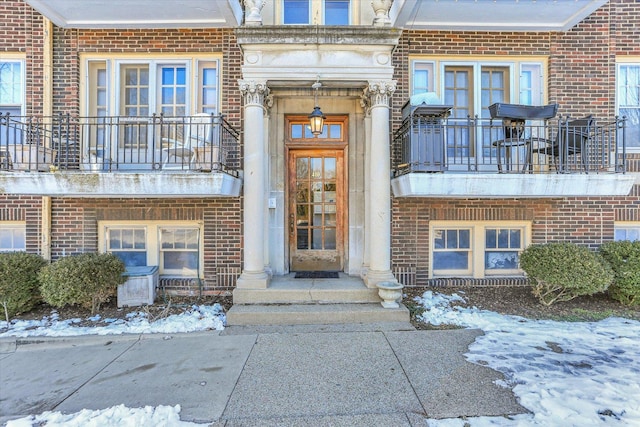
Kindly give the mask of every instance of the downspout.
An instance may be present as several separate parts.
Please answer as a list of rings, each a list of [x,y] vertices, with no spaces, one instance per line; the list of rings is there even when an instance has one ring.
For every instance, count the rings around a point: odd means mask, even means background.
[[[53,23],[48,19],[43,17],[43,78],[42,111],[43,117],[52,117],[53,111],[53,28]],[[41,256],[47,260],[51,260],[51,196],[43,196],[41,208],[41,223],[42,227],[40,247]]]

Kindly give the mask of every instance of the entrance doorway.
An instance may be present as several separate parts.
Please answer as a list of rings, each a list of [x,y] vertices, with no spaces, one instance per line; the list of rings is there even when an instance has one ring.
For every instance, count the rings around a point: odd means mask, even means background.
[[[289,151],[289,247],[291,271],[342,271],[344,264],[344,149],[297,149]]]

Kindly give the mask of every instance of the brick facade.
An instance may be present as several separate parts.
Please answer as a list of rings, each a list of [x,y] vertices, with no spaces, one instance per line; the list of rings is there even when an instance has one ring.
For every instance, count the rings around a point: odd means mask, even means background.
[[[472,32],[404,30],[393,56],[397,89],[391,101],[393,130],[400,124],[401,107],[409,97],[410,75],[409,56],[414,55],[460,56],[471,55],[534,55],[548,57],[548,100],[560,104],[559,115],[578,116],[588,114],[610,119],[615,113],[615,66],[617,56],[640,56],[640,44],[637,39],[640,26],[640,2],[633,0],[616,0],[608,3],[568,32]],[[548,199],[394,199],[392,206],[391,250],[393,269],[406,268],[415,271],[416,284],[425,284],[429,278],[429,224],[431,220],[532,220],[532,243],[570,241],[594,248],[613,238],[613,221],[640,221],[640,187],[636,185],[627,197],[609,197]],[[52,203],[52,224],[51,247],[53,260],[67,254],[97,250],[97,223],[101,220],[195,220],[204,222],[204,291],[229,290],[229,283],[218,280],[222,271],[240,271],[242,264],[242,199],[103,199],[53,198]],[[53,88],[53,113],[80,114],[80,53],[221,53],[221,111],[235,129],[242,129],[242,101],[237,82],[241,77],[242,53],[231,29],[85,30],[54,27]],[[42,81],[43,74],[43,18],[22,1],[3,0],[0,4],[0,52],[24,53],[26,57],[27,114],[39,114],[43,105]],[[42,201],[40,197],[0,195],[0,220],[25,221],[27,226],[27,251],[40,253]],[[630,156],[629,169],[640,171],[640,155]],[[183,289],[176,285],[175,291],[189,291],[189,286]]]

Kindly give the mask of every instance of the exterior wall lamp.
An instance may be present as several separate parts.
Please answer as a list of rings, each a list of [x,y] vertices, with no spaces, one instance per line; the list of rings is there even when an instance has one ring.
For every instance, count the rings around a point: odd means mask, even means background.
[[[314,97],[315,105],[313,112],[308,116],[310,125],[310,129],[315,138],[323,132],[324,122],[325,117],[318,105],[318,90],[322,85],[319,81],[319,76],[318,79],[312,86],[312,89],[315,89]]]

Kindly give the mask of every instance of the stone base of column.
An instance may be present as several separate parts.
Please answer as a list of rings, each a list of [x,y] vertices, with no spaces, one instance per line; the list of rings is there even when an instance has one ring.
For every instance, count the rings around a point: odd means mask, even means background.
[[[243,289],[267,289],[270,279],[269,275],[265,271],[259,272],[248,272],[244,271],[238,279],[236,284],[236,288]]]
[[[381,282],[397,282],[394,276],[390,270],[386,271],[380,271],[369,269],[364,280],[365,283],[368,288],[377,288],[377,284]]]

